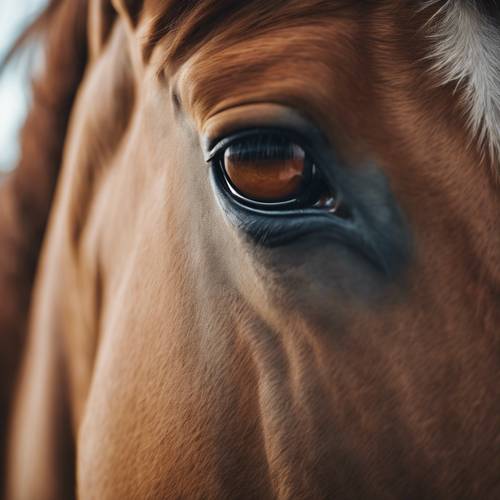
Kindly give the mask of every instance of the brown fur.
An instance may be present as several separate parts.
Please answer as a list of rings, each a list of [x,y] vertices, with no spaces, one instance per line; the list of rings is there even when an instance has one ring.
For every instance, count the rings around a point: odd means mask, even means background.
[[[499,189],[491,170],[470,143],[455,87],[439,88],[429,70],[429,43],[424,26],[439,5],[420,11],[409,3],[333,1],[112,1],[83,2],[62,4],[51,24],[48,66],[35,102],[25,133],[22,164],[2,188],[0,296],[12,299],[10,308],[0,309],[0,331],[7,332],[6,348],[20,350],[28,308],[32,315],[22,380],[12,421],[9,465],[10,499],[67,498],[74,494],[74,469],[80,498],[272,498],[497,498],[500,494],[499,388],[500,262]],[[363,175],[366,158],[382,169],[412,231],[412,258],[401,278],[384,281],[339,245],[259,249],[231,227],[213,199],[203,155],[203,142],[267,116],[285,123],[295,119],[279,106],[287,106],[319,127],[346,164],[349,176]],[[30,294],[36,260],[64,144],[64,159],[31,305]],[[85,80],[81,81],[87,41],[90,48]],[[13,363],[4,380],[17,371]]]
[[[30,37],[42,31],[46,37],[46,63],[44,72],[37,79],[33,86],[33,106],[23,130],[21,140],[22,157],[15,171],[5,177],[0,185],[0,296],[2,300],[0,306],[0,403],[0,490],[3,490],[4,457],[6,438],[8,410],[11,406],[12,394],[26,332],[26,327],[32,289],[38,257],[62,157],[67,125],[75,94],[82,77],[86,59],[85,34],[85,4],[80,1],[66,3],[56,0],[51,2],[44,13],[30,27],[14,47],[19,48]],[[13,57],[13,52],[7,58]]]

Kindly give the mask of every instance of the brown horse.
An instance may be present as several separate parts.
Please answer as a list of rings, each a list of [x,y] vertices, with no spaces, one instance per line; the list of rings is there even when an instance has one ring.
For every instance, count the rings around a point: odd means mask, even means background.
[[[500,13],[497,2],[465,0],[404,2],[397,0],[55,0],[29,32],[45,32],[46,64],[34,87],[33,108],[23,133],[21,164],[0,187],[1,446],[5,451],[5,486],[8,499],[97,498],[402,498],[500,498]]]

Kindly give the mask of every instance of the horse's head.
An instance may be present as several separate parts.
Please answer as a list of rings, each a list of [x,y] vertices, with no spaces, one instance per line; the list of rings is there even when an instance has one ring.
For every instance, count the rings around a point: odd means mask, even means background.
[[[89,62],[73,113],[37,292],[32,329],[60,334],[77,444],[77,464],[81,497],[234,497],[244,492],[247,496],[393,498],[499,495],[500,439],[499,413],[500,237],[499,209],[500,39],[492,2],[304,1],[113,1],[114,9],[102,1],[89,2]]]

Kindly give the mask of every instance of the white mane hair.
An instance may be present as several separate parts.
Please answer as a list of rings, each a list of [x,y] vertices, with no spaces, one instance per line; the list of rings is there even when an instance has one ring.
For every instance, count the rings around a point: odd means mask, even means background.
[[[500,15],[495,19],[478,0],[446,0],[428,24],[433,45],[430,57],[433,61],[432,69],[440,75],[440,84],[444,85],[454,82],[463,93],[463,103],[467,112],[467,124],[482,151],[489,153],[493,161],[500,159]],[[423,3],[425,8],[444,0],[428,0]],[[500,12],[500,4],[496,7],[493,1],[493,8]]]

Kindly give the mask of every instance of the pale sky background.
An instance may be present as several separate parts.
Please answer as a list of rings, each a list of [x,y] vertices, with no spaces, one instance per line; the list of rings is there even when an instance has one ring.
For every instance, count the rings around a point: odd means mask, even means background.
[[[17,136],[24,119],[29,100],[28,83],[26,63],[28,58],[13,61],[0,77],[0,170],[6,170],[14,166],[18,153],[18,145]],[[0,58],[4,55],[11,43],[22,29],[40,10],[47,0],[0,0]]]

